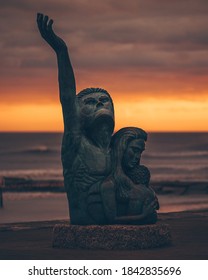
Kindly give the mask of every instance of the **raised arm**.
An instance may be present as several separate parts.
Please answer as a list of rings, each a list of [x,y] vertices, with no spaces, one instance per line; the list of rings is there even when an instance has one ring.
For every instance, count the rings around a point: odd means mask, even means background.
[[[77,118],[76,91],[75,79],[73,69],[70,60],[67,47],[64,41],[59,37],[55,34],[52,28],[53,20],[48,18],[48,16],[38,13],[37,16],[37,24],[41,35],[46,42],[52,47],[55,52],[57,56],[58,70],[58,75],[60,96],[60,100],[62,104],[65,130],[66,131],[73,129],[73,126],[76,126],[78,120]]]

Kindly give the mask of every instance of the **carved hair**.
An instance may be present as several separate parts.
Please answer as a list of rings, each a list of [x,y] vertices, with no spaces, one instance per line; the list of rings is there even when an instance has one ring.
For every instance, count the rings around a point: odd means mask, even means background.
[[[92,93],[96,93],[98,92],[106,94],[110,99],[112,103],[113,103],[113,102],[110,95],[105,89],[99,88],[87,88],[85,89],[84,89],[77,94],[77,98],[80,99],[85,96]]]
[[[111,142],[112,158],[114,171],[113,169],[113,176],[115,181],[117,196],[119,200],[128,200],[128,185],[132,184],[130,179],[125,173],[122,162],[124,154],[129,144],[132,140],[140,139],[145,142],[147,139],[147,133],[143,130],[141,128],[131,127],[125,127],[116,132],[113,136]]]
[[[143,130],[141,128],[133,127],[125,127],[116,132],[113,136],[111,142],[111,146],[113,158],[114,166],[117,167],[121,167],[122,165],[122,159],[125,151],[128,146],[129,143],[133,140],[140,139],[144,141],[144,142],[147,141],[147,133]]]

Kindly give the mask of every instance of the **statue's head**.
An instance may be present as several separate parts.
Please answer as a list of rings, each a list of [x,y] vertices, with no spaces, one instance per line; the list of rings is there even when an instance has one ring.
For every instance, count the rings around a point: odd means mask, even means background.
[[[92,128],[96,129],[102,122],[102,124],[106,124],[112,135],[112,133],[114,129],[114,109],[113,102],[109,94],[106,90],[99,88],[87,88],[78,93],[77,97],[78,99],[82,126],[85,130],[89,130],[89,132]]]
[[[147,133],[143,130],[139,128],[133,127],[126,127],[121,129],[114,134],[112,138],[111,147],[113,156],[114,164],[118,166],[115,167],[121,166],[125,172],[126,171],[127,171],[134,168],[136,165],[140,163],[141,155],[142,153],[145,149],[145,142],[147,139]]]
[[[145,141],[142,139],[135,139],[131,141],[130,141],[124,153],[123,157],[123,161],[122,163],[125,169],[132,169],[138,164],[140,164],[141,155],[142,153],[145,149]]]

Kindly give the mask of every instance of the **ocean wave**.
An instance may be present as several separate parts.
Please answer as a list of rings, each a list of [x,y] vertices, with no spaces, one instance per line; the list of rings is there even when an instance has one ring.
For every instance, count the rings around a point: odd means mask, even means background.
[[[63,172],[61,168],[59,169],[34,169],[22,170],[18,169],[14,170],[0,170],[0,177],[12,177],[16,178],[35,179],[63,179]]]
[[[191,150],[206,151],[208,151],[208,142],[206,143],[201,143],[190,146],[188,148]]]
[[[29,154],[27,153],[31,154],[42,153],[40,154],[56,153],[61,151],[58,149],[56,149],[50,148],[44,145],[39,145],[41,146],[37,146],[33,147],[20,151],[20,153]]]
[[[188,158],[199,157],[208,157],[208,152],[207,150],[203,150],[199,151],[200,150],[196,151],[187,151],[169,152],[154,152],[150,153],[146,152],[144,155],[144,158],[155,158],[159,159],[164,158],[179,158],[184,157]]]
[[[159,173],[166,172],[177,173],[175,174],[182,173],[187,173],[188,171],[191,172],[207,173],[207,177],[208,175],[208,167],[205,166],[201,167],[196,166],[192,165],[191,166],[187,165],[182,167],[180,166],[171,166],[159,165],[161,166],[153,167],[154,166],[149,167],[150,170]]]
[[[34,146],[22,149],[11,150],[5,151],[1,151],[0,154],[3,155],[11,155],[32,154],[30,155],[37,154],[49,154],[60,153],[60,149],[56,148],[52,148],[45,145],[37,145],[39,146]]]
[[[191,166],[182,167],[184,168],[178,167],[169,167],[161,166],[158,168],[149,168],[151,173],[151,178],[154,182],[154,180],[163,181],[165,180],[170,181],[208,181],[208,167],[199,168],[197,167]]]

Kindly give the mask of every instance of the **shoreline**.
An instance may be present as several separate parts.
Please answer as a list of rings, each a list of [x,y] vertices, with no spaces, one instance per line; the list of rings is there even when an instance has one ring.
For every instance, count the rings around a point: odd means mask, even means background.
[[[59,193],[65,192],[64,185],[64,181],[60,179],[45,179],[47,180],[39,179],[32,179],[20,177],[0,177],[0,189],[3,193],[6,192],[55,192]],[[177,194],[182,195],[192,193],[201,193],[208,194],[208,181],[195,181],[191,180],[177,181],[159,180],[161,181],[151,181],[150,186],[155,190],[156,194]]]
[[[22,178],[12,178],[14,177],[2,180],[0,191],[2,191],[2,207],[0,207],[0,225],[7,222],[23,222],[65,219],[68,219],[69,215],[68,210],[68,204],[66,194],[64,188],[63,180],[34,180]],[[152,182],[151,185],[157,194],[160,204],[160,209],[157,213],[163,213],[204,210],[205,212],[208,208],[208,182],[183,182],[161,181],[159,182]]]
[[[153,249],[135,250],[113,250],[109,251],[101,250],[75,250],[52,248],[52,238],[53,228],[55,224],[69,223],[68,207],[67,200],[63,187],[61,192],[54,191],[50,192],[47,188],[51,186],[43,185],[40,190],[36,188],[34,192],[30,191],[24,192],[28,185],[25,186],[21,191],[15,192],[14,187],[12,192],[2,188],[3,192],[4,207],[0,209],[0,259],[5,260],[72,260],[129,260],[191,260],[208,259],[208,203],[207,182],[184,182],[186,183],[170,182],[170,186],[165,182],[159,182],[157,187],[162,187],[159,199],[162,206],[165,204],[172,208],[172,212],[159,212],[158,217],[158,223],[164,223],[170,226],[172,238],[172,242],[171,246],[157,248]],[[190,210],[178,212],[179,206],[185,209],[190,206]],[[197,209],[193,209],[193,202],[197,202]],[[189,184],[188,190],[184,192],[185,184]],[[50,181],[45,181],[43,184],[50,183]],[[203,204],[205,207],[203,211]]]
[[[159,214],[159,218],[158,223],[164,223],[169,225],[170,227],[172,238],[172,244],[169,246],[151,249],[135,250],[113,250],[109,251],[103,250],[58,249],[52,248],[52,232],[55,224],[69,223],[65,220],[57,220],[49,221],[5,224],[0,227],[0,259],[9,260],[22,260],[26,259],[31,260],[50,260],[54,259],[65,260],[91,260],[95,259],[102,260],[131,260],[184,260],[207,260],[208,256],[208,211],[191,211],[189,212],[185,212],[163,213]]]

